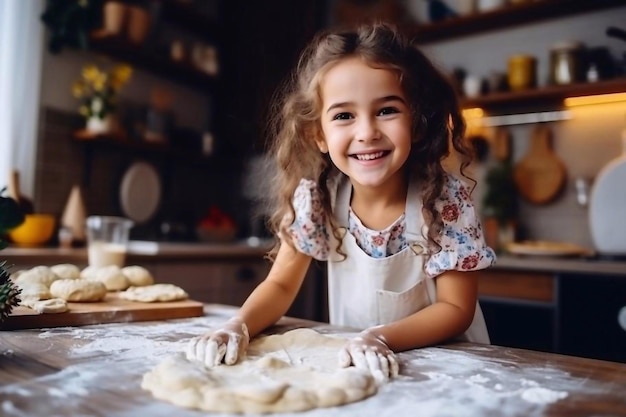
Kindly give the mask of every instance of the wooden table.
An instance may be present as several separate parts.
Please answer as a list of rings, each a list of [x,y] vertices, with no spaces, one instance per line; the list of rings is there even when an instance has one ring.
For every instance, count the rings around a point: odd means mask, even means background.
[[[412,416],[626,416],[626,365],[503,347],[463,343],[454,343],[440,346],[413,350],[399,354],[402,375],[380,389],[376,395],[363,401],[342,407],[283,415],[310,417],[357,416],[361,417]],[[154,399],[140,387],[141,376],[170,354],[182,350],[190,337],[201,333],[209,326],[220,323],[232,314],[234,308],[218,305],[206,305],[204,317],[164,321],[0,332],[0,415],[4,417],[41,416],[156,416],[179,417],[208,415],[198,411],[183,409]],[[278,333],[297,327],[311,327],[323,333],[346,333],[346,330],[319,323],[286,318],[271,330]]]

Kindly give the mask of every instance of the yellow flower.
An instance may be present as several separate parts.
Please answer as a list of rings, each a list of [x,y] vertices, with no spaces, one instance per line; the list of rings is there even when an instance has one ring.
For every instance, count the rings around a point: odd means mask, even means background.
[[[102,117],[115,110],[117,98],[116,95],[118,91],[129,79],[132,73],[132,68],[125,64],[119,64],[108,70],[101,70],[96,65],[88,64],[83,67],[81,74],[81,78],[73,83],[71,87],[71,91],[74,97],[82,99],[82,103],[79,109],[79,113],[85,117],[89,117],[95,115]]]

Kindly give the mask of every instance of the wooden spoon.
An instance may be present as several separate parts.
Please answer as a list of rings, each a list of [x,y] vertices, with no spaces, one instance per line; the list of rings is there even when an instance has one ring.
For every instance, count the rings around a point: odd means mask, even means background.
[[[530,202],[536,204],[545,204],[553,200],[565,184],[566,176],[566,171],[564,163],[554,154],[551,143],[552,137],[552,133],[550,129],[547,125],[537,125],[532,134],[531,143],[529,150],[525,156],[514,166],[514,181],[521,196]]]
[[[32,202],[20,193],[19,178],[19,171],[15,170],[11,170],[9,174],[7,192],[8,196],[17,202],[20,209],[23,214],[30,214],[34,213],[34,210]]]

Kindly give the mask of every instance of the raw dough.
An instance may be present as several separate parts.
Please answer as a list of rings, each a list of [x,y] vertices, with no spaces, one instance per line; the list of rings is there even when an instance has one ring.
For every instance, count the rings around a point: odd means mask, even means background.
[[[21,289],[20,298],[24,299],[45,300],[51,298],[51,295],[49,291],[49,287],[44,284],[35,282],[28,282],[16,285]]]
[[[87,278],[88,279],[102,282],[108,291],[126,290],[129,286],[129,280],[122,272],[120,268],[116,265],[109,265],[111,266],[100,267],[96,269],[94,273]]]
[[[120,297],[132,301],[146,302],[169,301],[179,300],[188,298],[188,294],[181,288],[172,284],[155,284],[141,287],[131,287],[127,290],[120,293]]]
[[[76,265],[70,264],[58,264],[49,268],[57,275],[63,279],[76,279],[80,278],[80,269]]]
[[[16,279],[15,282],[18,285],[22,285],[28,283],[40,283],[45,285],[49,287],[53,282],[61,278],[53,272],[49,267],[45,266],[37,266],[20,274]]]
[[[154,279],[152,275],[146,268],[139,266],[128,266],[123,268],[122,267],[122,272],[127,278],[131,286],[135,286],[135,287],[151,285],[154,283]]]
[[[65,300],[58,298],[54,298],[43,301],[31,298],[27,298],[22,300],[21,304],[26,306],[36,311],[41,314],[53,314],[66,312],[68,309],[67,303]]]
[[[76,280],[68,279],[54,281],[50,288],[50,292],[53,297],[75,302],[93,302],[102,300],[105,296],[107,292],[105,285],[101,282],[97,281],[80,279]]]
[[[198,362],[188,361],[182,353],[167,359],[143,377],[142,388],[150,391],[155,397],[184,407],[214,412],[235,413],[259,413],[303,411],[316,408],[337,406],[361,400],[378,391],[374,378],[368,373],[354,367],[338,368],[338,352],[347,339],[322,335],[311,329],[296,329],[283,334],[259,338],[250,343],[246,357],[236,365],[207,368]]]
[[[95,278],[95,274],[98,269],[98,267],[92,266],[86,266],[80,273],[80,278],[87,279],[93,279]]]

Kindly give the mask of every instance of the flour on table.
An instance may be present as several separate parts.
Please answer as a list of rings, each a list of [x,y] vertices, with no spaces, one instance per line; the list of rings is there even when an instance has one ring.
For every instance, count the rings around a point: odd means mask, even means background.
[[[242,413],[262,413],[299,411],[336,406],[358,401],[373,395],[378,390],[374,379],[369,373],[352,367],[339,369],[337,355],[347,339],[322,335],[311,329],[295,329],[284,334],[258,338],[250,344],[245,358],[233,366],[224,365],[208,368],[198,362],[188,360],[182,353],[167,359],[143,377],[142,387],[150,391],[155,397],[183,407],[215,412]]]

